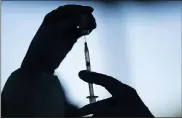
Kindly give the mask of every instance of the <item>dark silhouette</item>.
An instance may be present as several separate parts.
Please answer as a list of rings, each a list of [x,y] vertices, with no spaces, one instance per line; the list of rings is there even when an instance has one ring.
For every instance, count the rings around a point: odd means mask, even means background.
[[[104,87],[111,93],[113,97],[105,100],[99,101],[95,103],[87,105],[80,109],[69,103],[65,97],[64,92],[57,76],[54,76],[54,71],[65,57],[79,37],[83,35],[80,29],[75,28],[84,21],[79,20],[84,17],[86,23],[83,28],[91,31],[96,28],[96,24],[95,19],[92,14],[93,8],[88,6],[74,5],[66,5],[58,8],[47,14],[44,19],[43,22],[32,41],[25,57],[20,68],[13,72],[8,79],[5,85],[1,95],[2,117],[58,117],[80,117],[92,113],[94,117],[154,117],[139,97],[134,89],[122,83],[111,77],[105,75],[92,72],[82,71],[78,74],[80,78],[87,82],[94,83],[100,85]]]
[[[104,100],[99,101],[95,103],[87,105],[80,109],[79,108],[78,115],[83,115],[94,114],[93,117],[154,117],[150,112],[149,110],[142,101],[135,90],[131,87],[120,82],[112,77],[105,75],[93,72],[89,72],[85,70],[86,71],[80,71],[79,73],[79,77],[83,80],[87,82],[96,84],[105,87],[108,92],[112,95],[112,97]]]

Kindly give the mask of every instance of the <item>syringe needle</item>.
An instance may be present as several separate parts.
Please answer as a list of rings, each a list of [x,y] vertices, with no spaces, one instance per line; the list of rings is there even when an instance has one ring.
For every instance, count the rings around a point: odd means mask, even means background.
[[[84,39],[86,43],[86,38],[84,34]]]

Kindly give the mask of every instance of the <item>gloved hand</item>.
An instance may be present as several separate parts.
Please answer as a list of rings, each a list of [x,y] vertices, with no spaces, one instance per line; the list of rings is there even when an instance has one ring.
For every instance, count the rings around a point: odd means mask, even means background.
[[[89,104],[81,108],[78,112],[78,116],[82,116],[90,114],[93,114],[93,117],[154,117],[149,110],[142,101],[138,95],[136,91],[136,90],[131,87],[120,82],[112,77],[106,75],[93,72],[84,71],[80,71],[82,72],[79,72],[79,77],[86,82],[93,83],[99,85],[100,85],[106,88],[112,96],[113,97],[104,100],[98,101],[95,103]]]
[[[96,28],[96,24],[95,19],[92,14],[93,10],[93,8],[88,6],[74,5],[64,5],[66,6],[61,6],[46,15],[41,25],[33,39],[30,45],[27,53],[22,63],[21,68],[25,70],[28,70],[28,72],[32,71],[36,71],[43,72],[51,74],[55,72],[54,71],[59,65],[66,55],[71,49],[74,44],[77,40],[77,39],[83,35],[80,30],[76,27],[81,24],[84,24],[84,28],[85,28],[91,32],[92,30]],[[80,19],[84,18],[84,21]]]

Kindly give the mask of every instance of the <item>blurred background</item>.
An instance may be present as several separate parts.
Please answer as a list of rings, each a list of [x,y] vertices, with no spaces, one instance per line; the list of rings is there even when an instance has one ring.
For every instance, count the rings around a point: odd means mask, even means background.
[[[42,21],[44,17],[47,13],[61,5],[68,4],[75,4],[88,5],[94,7],[94,15],[96,19],[98,27],[87,37],[90,53],[92,70],[96,72],[103,73],[114,77],[122,82],[135,88],[142,99],[156,117],[182,117],[181,111],[181,35],[182,17],[181,19],[182,2],[145,2],[137,1],[129,2],[115,1],[113,0],[104,2],[100,1],[89,2],[79,1],[37,1],[2,1],[1,12],[1,91],[7,79],[13,71],[19,68],[31,41]],[[81,107],[90,102],[86,98],[88,95],[88,84],[79,79],[78,74],[79,71],[85,69],[84,48],[84,41],[81,37],[56,71],[56,74],[59,78],[67,93],[67,97],[72,103]],[[99,96],[99,100],[107,98],[111,96],[104,88],[94,85],[95,90],[95,94]]]

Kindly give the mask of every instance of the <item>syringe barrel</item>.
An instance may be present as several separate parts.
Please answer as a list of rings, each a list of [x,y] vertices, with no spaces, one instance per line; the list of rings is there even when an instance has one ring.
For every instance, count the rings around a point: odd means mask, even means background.
[[[88,47],[86,42],[84,43],[85,45],[85,50],[84,48],[85,55],[86,67],[88,71],[91,71],[91,67],[90,60]]]
[[[88,47],[86,41],[84,44],[85,46],[85,50],[84,48],[85,55],[86,67],[88,71],[91,71],[91,67],[89,53]],[[99,96],[95,96],[94,93],[93,84],[91,83],[87,84],[89,85],[89,90],[90,96],[86,97],[89,98],[90,103],[92,103],[96,102],[96,98]]]

